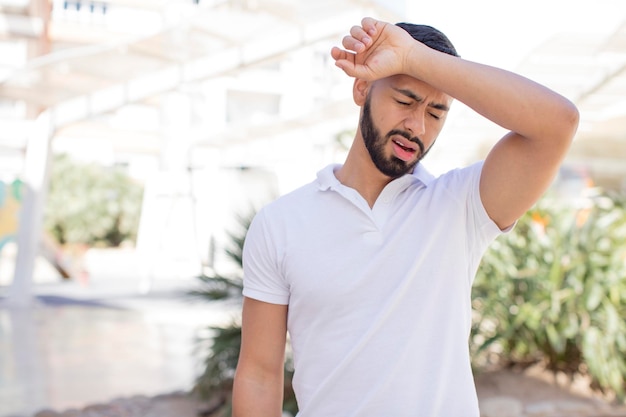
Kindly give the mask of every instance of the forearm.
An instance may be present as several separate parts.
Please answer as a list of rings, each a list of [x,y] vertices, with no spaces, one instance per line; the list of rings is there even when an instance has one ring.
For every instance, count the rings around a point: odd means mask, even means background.
[[[465,60],[435,51],[421,44],[415,44],[407,58],[405,69],[409,75],[422,80],[460,101],[493,122],[526,138],[535,139],[562,140],[569,143],[577,127],[578,113],[574,105],[564,97],[522,76],[497,68]]]
[[[282,414],[283,392],[283,387],[284,383],[282,378],[266,379],[258,379],[239,374],[235,378],[233,390],[233,417],[280,417]]]
[[[271,304],[244,297],[242,317],[242,345],[234,381],[233,394],[233,417],[280,417],[282,413],[282,406],[284,391],[284,366],[287,318],[287,306]]]

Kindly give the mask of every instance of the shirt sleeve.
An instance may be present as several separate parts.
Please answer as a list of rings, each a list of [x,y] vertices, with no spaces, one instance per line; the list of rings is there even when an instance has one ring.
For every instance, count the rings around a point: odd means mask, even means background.
[[[482,202],[480,195],[480,179],[482,171],[483,162],[478,162],[466,168],[471,173],[468,177],[470,180],[467,199],[467,234],[472,238],[468,240],[468,250],[471,256],[469,257],[474,261],[470,268],[472,275],[473,278],[484,253],[492,242],[499,236],[512,230],[515,224],[512,225],[505,230],[501,230],[498,226],[489,216]]]
[[[473,226],[478,234],[488,243],[504,232],[507,232],[512,229],[512,226],[502,231],[493,220],[489,216],[482,202],[480,195],[480,179],[482,172],[483,162],[479,162],[474,164],[468,168],[472,173],[470,177],[471,181],[468,198],[468,211],[470,215],[469,224]]]
[[[244,296],[268,303],[286,305],[289,301],[289,287],[286,283],[279,266],[278,251],[279,244],[276,240],[274,231],[269,227],[266,210],[262,209],[254,218],[248,230],[244,244],[243,255],[244,286],[243,291]]]

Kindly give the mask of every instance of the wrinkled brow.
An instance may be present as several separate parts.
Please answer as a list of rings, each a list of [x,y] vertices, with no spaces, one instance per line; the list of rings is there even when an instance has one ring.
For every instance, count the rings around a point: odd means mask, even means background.
[[[393,89],[399,93],[404,95],[418,102],[423,102],[424,99],[416,94],[412,91],[407,89],[397,88],[393,87]],[[449,111],[449,106],[442,103],[430,102],[427,106],[443,111]]]

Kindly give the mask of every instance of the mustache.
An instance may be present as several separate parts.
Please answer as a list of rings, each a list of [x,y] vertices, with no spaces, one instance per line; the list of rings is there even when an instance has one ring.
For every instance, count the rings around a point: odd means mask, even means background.
[[[389,138],[395,135],[398,135],[403,137],[412,142],[417,144],[420,150],[420,155],[424,155],[425,151],[425,147],[422,141],[416,136],[411,136],[408,132],[397,129],[393,129],[387,133],[387,138]]]

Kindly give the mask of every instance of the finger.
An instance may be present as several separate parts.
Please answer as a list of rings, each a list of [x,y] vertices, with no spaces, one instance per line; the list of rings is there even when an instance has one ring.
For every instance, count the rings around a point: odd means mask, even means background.
[[[372,43],[372,39],[371,39],[363,28],[359,26],[353,26],[350,31],[350,35],[355,39],[360,42],[365,46],[367,46],[371,44]]]
[[[366,44],[356,39],[352,36],[345,36],[342,41],[342,45],[343,45],[345,49],[353,51],[358,53],[362,51],[366,48]]]
[[[336,47],[331,48],[331,56],[335,61],[335,65],[344,71],[348,75],[352,76],[354,69],[354,54],[348,52]]]
[[[341,61],[345,61],[349,63],[351,65],[353,65],[355,61],[355,54],[349,52],[341,49],[337,47],[333,47],[331,50],[331,56],[336,62]]]
[[[361,22],[363,30],[370,36],[375,36],[377,33],[377,23],[379,23],[377,20],[370,17],[364,17]]]
[[[348,52],[341,49],[337,47],[333,47],[331,50],[331,57],[336,61],[342,59],[347,59]]]

